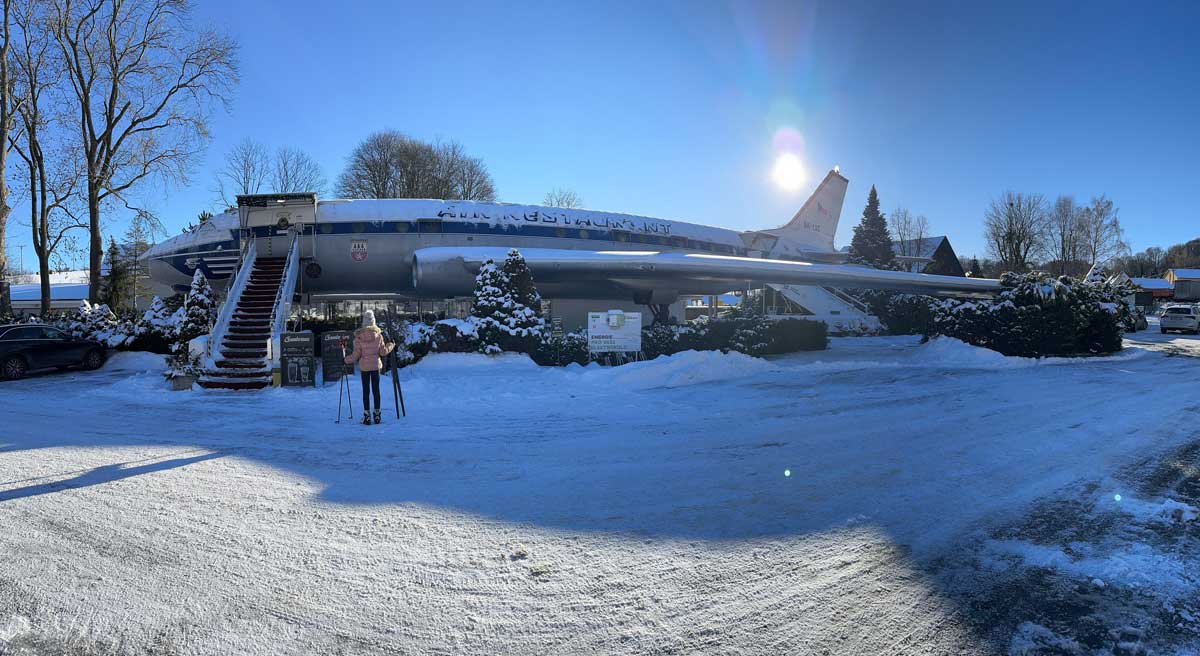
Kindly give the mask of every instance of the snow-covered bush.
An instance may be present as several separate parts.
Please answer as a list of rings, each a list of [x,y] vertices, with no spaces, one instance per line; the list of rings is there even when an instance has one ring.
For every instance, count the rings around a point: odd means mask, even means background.
[[[768,353],[771,346],[770,329],[773,322],[764,316],[754,316],[739,321],[730,338],[729,350],[735,351],[749,355],[760,356]]]
[[[502,266],[489,259],[484,263],[476,277],[472,315],[476,319],[479,351],[486,353],[498,353],[504,351],[532,353],[544,337],[545,327],[540,308],[540,297],[533,284],[532,276],[524,259],[516,249],[511,249]]]
[[[105,304],[92,305],[85,298],[80,304],[75,316],[57,325],[73,337],[98,341],[110,348],[118,348],[126,346],[133,341],[137,328],[131,321],[119,319]]]
[[[933,316],[938,299],[928,296],[894,292],[881,290],[865,290],[859,294],[859,298],[866,302],[872,315],[878,318],[889,335],[920,335],[929,333],[932,324]]]
[[[543,366],[565,366],[572,363],[587,364],[590,359],[586,334],[579,332],[567,333],[561,336],[549,336],[540,343],[538,347],[531,356],[536,363]]]
[[[150,305],[137,320],[132,341],[129,345],[130,350],[150,351],[156,353],[168,354],[176,340],[184,317],[184,310],[182,305],[174,310],[161,298],[155,295]]]
[[[188,293],[183,306],[183,314],[179,322],[171,355],[168,359],[169,368],[167,374],[168,378],[181,375],[199,375],[201,368],[200,357],[189,349],[190,342],[200,336],[208,334],[215,319],[217,311],[211,288],[200,270],[196,270]]]
[[[1106,283],[1088,283],[1067,277],[1057,278],[1044,273],[1010,274],[1001,277],[1002,292],[995,299],[968,301],[944,300],[936,304],[930,334],[949,336],[1008,355],[1032,357],[1109,353],[1121,350],[1123,325],[1130,312],[1122,300],[1122,288]]]
[[[652,359],[662,355],[671,355],[680,351],[679,338],[679,327],[660,323],[654,323],[642,329],[642,353],[645,358]]]
[[[712,350],[735,351],[757,356],[789,353],[806,350],[821,350],[827,347],[827,326],[822,322],[799,319],[773,320],[761,315],[749,313],[742,316],[725,317],[714,319],[704,316],[679,326],[653,325],[643,328],[643,354],[648,358],[689,350],[707,351]]]

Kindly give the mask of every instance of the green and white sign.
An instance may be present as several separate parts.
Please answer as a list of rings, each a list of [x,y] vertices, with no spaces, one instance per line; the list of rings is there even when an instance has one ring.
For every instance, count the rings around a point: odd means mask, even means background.
[[[640,312],[626,312],[619,310],[611,310],[607,312],[592,312],[588,313],[587,335],[589,352],[594,353],[619,352],[639,352],[641,348],[641,336],[642,316]]]

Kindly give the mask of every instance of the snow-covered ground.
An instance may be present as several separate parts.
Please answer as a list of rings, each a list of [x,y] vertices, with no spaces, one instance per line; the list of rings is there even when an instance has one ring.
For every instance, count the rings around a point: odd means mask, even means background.
[[[615,368],[540,368],[521,358],[438,354],[402,372],[409,417],[397,422],[385,380],[385,425],[335,424],[338,388],[241,392],[168,392],[153,355],[120,353],[100,372],[39,376],[0,387],[0,651],[211,654],[374,653],[744,653],[779,654],[1197,653],[1200,639],[1200,456],[1199,339],[1146,332],[1115,357],[1041,361],[1007,358],[953,341],[882,338],[834,339],[830,350],[765,361],[735,354],[691,353]]]

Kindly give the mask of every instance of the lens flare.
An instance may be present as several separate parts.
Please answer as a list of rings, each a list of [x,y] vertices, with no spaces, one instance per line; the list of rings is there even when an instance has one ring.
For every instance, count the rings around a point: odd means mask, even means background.
[[[782,190],[792,192],[797,191],[804,183],[806,176],[803,164],[798,156],[789,152],[785,152],[778,155],[775,161],[771,175],[773,182]]]

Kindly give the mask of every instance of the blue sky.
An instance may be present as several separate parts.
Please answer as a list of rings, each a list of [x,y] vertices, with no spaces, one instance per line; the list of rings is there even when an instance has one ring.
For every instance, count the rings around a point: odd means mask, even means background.
[[[1006,189],[1085,198],[1103,192],[1114,198],[1134,249],[1200,237],[1189,192],[1199,173],[1200,49],[1190,45],[1200,21],[1200,5],[1113,3],[862,3],[635,2],[437,3],[213,0],[196,4],[196,19],[231,31],[241,43],[241,84],[229,111],[214,112],[210,150],[185,187],[142,194],[176,232],[214,202],[212,173],[231,144],[250,136],[270,146],[299,146],[315,156],[332,182],[354,144],[371,131],[390,127],[423,139],[455,139],[489,164],[501,201],[536,202],[554,185],[574,187],[591,208],[652,215],[736,228],[773,227],[787,221],[828,168],[838,164],[851,182],[836,243],[846,244],[873,183],[887,212],[900,204],[928,217],[936,234],[948,234],[960,255],[984,254],[980,221],[990,199]],[[794,193],[773,186],[769,173],[785,128],[808,171],[808,180]],[[13,226],[17,243],[28,243],[27,227]]]

